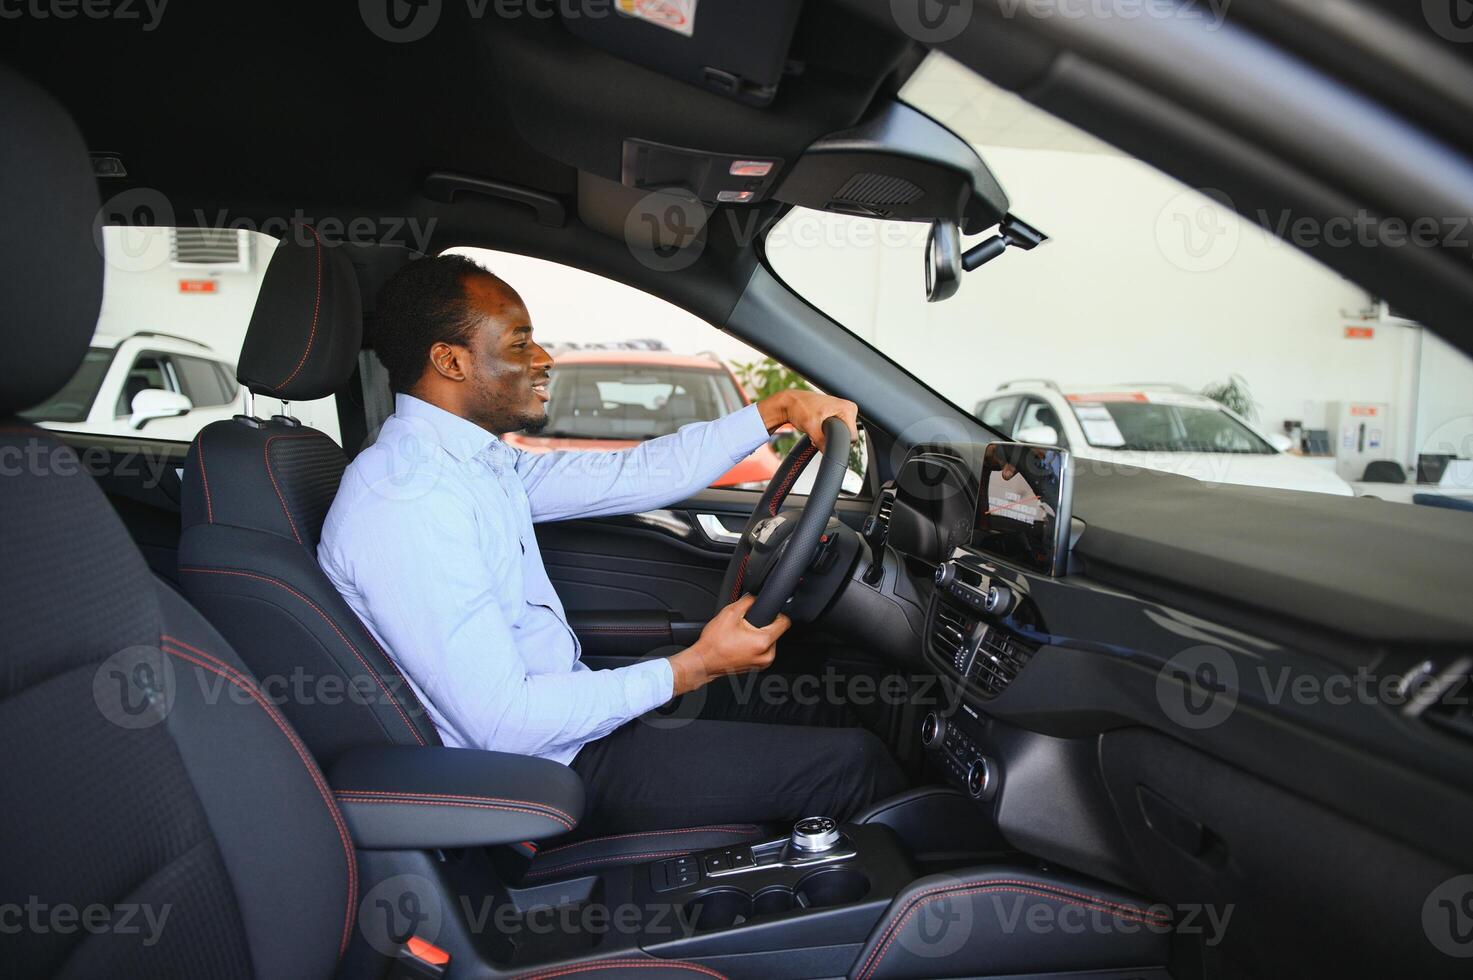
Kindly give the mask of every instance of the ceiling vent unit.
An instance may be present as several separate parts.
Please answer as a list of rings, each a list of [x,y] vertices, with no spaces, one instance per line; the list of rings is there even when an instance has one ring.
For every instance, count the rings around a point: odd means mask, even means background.
[[[170,232],[170,263],[173,268],[200,273],[219,272],[249,272],[252,266],[253,242],[250,233],[243,229],[193,228],[172,228]]]

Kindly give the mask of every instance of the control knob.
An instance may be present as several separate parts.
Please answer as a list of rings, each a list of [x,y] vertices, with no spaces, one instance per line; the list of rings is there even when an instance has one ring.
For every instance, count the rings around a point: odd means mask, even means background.
[[[790,841],[793,848],[803,852],[812,853],[830,850],[839,843],[840,837],[836,821],[829,817],[811,816],[799,820],[794,825]]]

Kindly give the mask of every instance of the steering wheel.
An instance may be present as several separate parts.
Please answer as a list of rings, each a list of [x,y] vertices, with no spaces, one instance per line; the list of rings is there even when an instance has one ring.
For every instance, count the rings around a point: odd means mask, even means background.
[[[758,628],[768,626],[794,594],[801,578],[813,560],[838,498],[847,466],[851,436],[847,425],[837,416],[824,421],[823,430],[827,450],[805,506],[797,516],[779,512],[795,481],[818,449],[806,434],[794,445],[773,475],[740,536],[725,574],[720,595],[723,604],[734,602],[745,593],[756,592],[756,599],[744,618]]]

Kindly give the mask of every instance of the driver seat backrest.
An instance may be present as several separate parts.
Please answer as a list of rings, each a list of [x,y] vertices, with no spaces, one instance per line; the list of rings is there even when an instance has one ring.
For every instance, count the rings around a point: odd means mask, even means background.
[[[112,507],[70,447],[15,416],[60,390],[79,367],[93,334],[102,298],[103,259],[92,238],[99,202],[86,144],[65,111],[37,87],[0,67],[0,200],[6,215],[0,245],[10,267],[0,284],[0,340],[8,354],[0,366],[0,458],[27,461],[0,479],[0,636],[0,744],[5,745],[7,794],[0,815],[0,839],[7,843],[0,879],[0,906],[54,927],[7,929],[2,944],[7,977],[332,976],[353,931],[358,874],[351,840],[322,772],[222,638],[170,588],[154,578]]]
[[[193,441],[185,467],[178,577],[187,596],[227,638],[266,686],[279,694],[279,705],[317,758],[326,763],[350,748],[372,744],[440,745],[439,737],[413,689],[318,566],[315,555],[322,527],[348,461],[343,451],[328,435],[279,415],[266,421],[240,416],[206,426]],[[353,267],[341,249],[326,244],[311,226],[293,227],[272,255],[239,360],[238,380],[255,394],[291,400],[319,399],[335,392],[349,380],[360,348],[362,333],[361,300]]]

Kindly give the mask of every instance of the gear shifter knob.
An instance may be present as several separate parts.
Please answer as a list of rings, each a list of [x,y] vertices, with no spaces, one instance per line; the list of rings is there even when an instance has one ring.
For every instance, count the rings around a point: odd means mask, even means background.
[[[836,821],[829,817],[819,816],[810,816],[797,821],[793,828],[790,841],[791,845],[795,850],[806,853],[815,853],[830,850],[839,843],[840,837]]]

